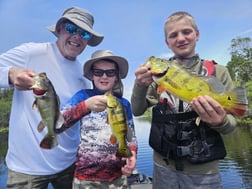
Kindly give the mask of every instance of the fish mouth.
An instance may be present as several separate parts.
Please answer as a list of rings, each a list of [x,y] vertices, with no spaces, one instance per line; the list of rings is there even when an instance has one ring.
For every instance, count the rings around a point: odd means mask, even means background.
[[[30,87],[32,89],[36,89],[43,90],[42,87],[37,84],[35,84]]]
[[[33,88],[33,93],[36,95],[43,95],[48,91],[44,89],[43,89]]]
[[[107,107],[110,108],[114,108],[116,106],[110,105],[107,104]]]
[[[161,73],[152,72],[152,76],[155,78],[159,78],[163,77],[166,73],[166,71]]]
[[[37,84],[35,84],[30,87],[33,91],[34,94],[37,95],[42,95],[46,93],[48,91]]]
[[[42,90],[46,91],[46,89],[36,84],[35,84],[31,86],[30,89],[37,90]]]
[[[163,77],[166,73],[166,70],[165,72],[159,73],[152,73],[152,78],[154,81],[159,79]]]

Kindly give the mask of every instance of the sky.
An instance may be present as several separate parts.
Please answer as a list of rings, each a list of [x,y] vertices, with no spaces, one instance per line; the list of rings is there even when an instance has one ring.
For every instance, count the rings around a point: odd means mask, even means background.
[[[96,49],[107,49],[111,50],[117,55],[125,57],[129,63],[129,72],[127,78],[123,80],[124,86],[124,96],[129,97],[131,93],[135,77],[134,72],[138,67],[146,61],[149,56],[154,56],[166,58],[172,56],[172,53],[165,44],[163,26],[166,19],[169,15],[176,11],[186,11],[193,15],[200,30],[200,39],[197,44],[196,51],[202,59],[213,59],[220,64],[225,66],[230,60],[230,50],[231,40],[238,37],[248,37],[252,38],[252,0],[19,0],[0,0],[0,54],[11,48],[26,42],[46,42],[55,41],[56,37],[46,29],[47,27],[56,23],[65,9],[74,6],[82,7],[93,14],[95,21],[93,29],[99,33],[105,36],[101,44],[95,47],[87,47],[83,53],[79,56],[79,60],[84,63]]]

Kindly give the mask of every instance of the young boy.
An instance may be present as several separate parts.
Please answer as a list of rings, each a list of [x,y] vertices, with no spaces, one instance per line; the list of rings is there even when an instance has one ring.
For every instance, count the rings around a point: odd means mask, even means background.
[[[93,82],[93,89],[84,90],[84,89],[76,93],[70,100],[66,107],[67,110],[63,113],[65,119],[65,123],[61,129],[62,131],[81,118],[81,126],[80,131],[81,139],[77,155],[76,167],[74,175],[73,188],[90,189],[101,188],[108,189],[117,188],[124,189],[128,188],[127,183],[127,178],[132,172],[135,167],[136,161],[137,143],[136,139],[132,114],[130,104],[123,96],[123,87],[121,79],[126,77],[128,70],[128,61],[122,57],[114,55],[111,51],[105,50],[99,50],[94,52],[91,59],[84,64],[84,76]],[[110,137],[112,133],[110,124],[108,123],[106,106],[107,108],[107,98],[104,94],[110,90],[123,105],[126,111],[128,132],[127,137],[127,143],[132,155],[131,157],[125,157],[121,158],[116,156],[116,151],[118,146],[110,143]]]
[[[224,158],[226,154],[225,148],[222,140],[220,134],[226,134],[232,132],[236,125],[235,118],[224,110],[221,105],[209,96],[200,96],[194,99],[189,104],[180,100],[175,96],[167,92],[157,94],[157,85],[152,79],[150,67],[145,65],[139,67],[135,72],[136,78],[131,100],[133,114],[136,116],[141,115],[145,112],[147,108],[153,106],[152,125],[149,142],[154,149],[153,189],[164,189],[168,188],[177,189],[192,189],[213,188],[217,189],[222,188],[221,179],[218,167],[218,160]],[[202,60],[195,51],[196,44],[199,39],[199,31],[194,19],[188,12],[176,12],[169,16],[164,25],[165,37],[165,41],[168,47],[173,51],[174,55],[170,60],[175,60],[181,65],[186,68],[202,75],[208,75],[211,69],[205,66]],[[229,91],[234,87],[230,76],[226,68],[218,64],[213,63],[214,72],[211,74],[223,83],[225,90]],[[159,148],[155,144],[165,145],[166,150],[162,155]],[[161,107],[166,109],[167,113],[160,116],[160,109]],[[200,125],[196,127],[196,120],[198,116],[200,119]],[[164,130],[166,130],[164,138],[159,137],[164,135]],[[160,128],[164,128],[162,134]]]

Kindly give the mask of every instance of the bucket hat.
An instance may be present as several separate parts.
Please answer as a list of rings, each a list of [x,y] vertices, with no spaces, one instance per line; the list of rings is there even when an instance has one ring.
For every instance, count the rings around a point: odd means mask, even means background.
[[[93,64],[99,60],[108,59],[106,60],[111,60],[116,63],[117,63],[119,71],[119,79],[122,79],[126,77],[128,72],[128,61],[124,58],[113,54],[113,52],[109,50],[97,50],[92,54],[91,59],[90,59],[84,63],[84,67],[83,70],[84,76],[88,78],[90,80],[92,80],[92,68]]]
[[[63,13],[61,18],[58,20],[56,24],[48,27],[48,28],[54,35],[58,36],[57,32],[57,28],[59,25],[61,23],[66,20],[69,20],[80,28],[85,30],[91,33],[92,35],[91,39],[89,39],[87,44],[90,46],[97,46],[103,40],[104,36],[98,33],[93,30],[94,18],[91,13],[90,14],[87,10],[77,7],[73,7],[66,9]]]

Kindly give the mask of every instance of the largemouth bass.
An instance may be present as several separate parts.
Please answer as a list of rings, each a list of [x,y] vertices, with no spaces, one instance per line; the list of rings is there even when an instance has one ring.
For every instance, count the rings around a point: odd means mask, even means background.
[[[107,97],[107,107],[108,121],[112,129],[113,134],[110,138],[111,143],[115,143],[116,141],[118,142],[118,146],[116,154],[117,157],[130,157],[132,154],[127,145],[126,139],[128,131],[127,117],[126,114],[125,110],[121,102],[116,99],[109,91],[105,94]]]
[[[40,73],[34,77],[35,84],[30,88],[32,88],[35,99],[34,103],[33,104],[33,108],[38,108],[40,114],[42,119],[38,126],[38,131],[41,132],[46,126],[48,131],[46,135],[43,139],[40,144],[40,147],[46,149],[50,149],[58,145],[57,137],[56,136],[55,129],[57,121],[61,118],[63,118],[61,114],[60,115],[59,104],[59,99],[51,82],[48,78],[46,74],[47,73]]]
[[[170,93],[176,96],[182,100],[190,103],[193,98],[203,95],[207,95],[211,97],[221,104],[225,110],[236,116],[243,116],[247,115],[248,111],[248,102],[245,87],[237,87],[230,91],[225,91],[224,85],[215,77],[211,76],[204,76],[196,74],[191,72],[187,69],[182,67],[178,64],[176,60],[171,61],[151,56],[146,62],[147,65],[150,65],[153,76],[153,80],[158,84],[158,93],[163,92],[161,91],[166,90]]]

